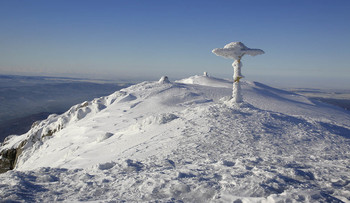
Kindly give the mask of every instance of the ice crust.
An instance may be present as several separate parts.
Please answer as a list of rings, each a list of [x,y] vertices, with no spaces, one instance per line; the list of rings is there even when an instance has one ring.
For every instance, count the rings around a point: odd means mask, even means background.
[[[11,137],[1,146],[0,150],[17,147],[25,140],[24,150],[19,158],[16,169],[0,175],[0,200],[8,201],[52,202],[56,201],[127,202],[261,202],[333,202],[350,200],[350,117],[349,113],[342,109],[310,100],[305,97],[289,92],[273,88],[257,82],[241,82],[246,101],[240,104],[232,104],[228,99],[231,95],[232,81],[206,76],[194,76],[174,82],[144,82],[116,92],[108,96],[77,104],[62,115],[52,115],[47,119],[38,123],[26,134]]]

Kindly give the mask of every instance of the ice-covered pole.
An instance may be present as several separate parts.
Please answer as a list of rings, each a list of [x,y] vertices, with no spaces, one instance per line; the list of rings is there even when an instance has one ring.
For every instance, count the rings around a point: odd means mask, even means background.
[[[241,62],[240,63],[242,55],[238,60],[235,60],[232,64],[234,70],[233,79],[233,87],[232,98],[234,102],[238,103],[243,102],[243,99],[241,91],[241,86],[240,79],[244,77],[242,75],[241,72],[242,63]]]
[[[241,66],[242,68],[241,58],[246,54],[253,56],[261,54],[265,53],[264,52],[264,51],[260,49],[251,49],[247,47],[241,42],[232,42],[224,46],[224,48],[217,48],[211,51],[216,55],[231,59],[235,59],[232,65],[234,69],[233,82],[233,90],[232,99],[235,103],[239,103],[243,102],[243,99],[241,91],[240,79],[244,77],[242,76],[241,71]]]

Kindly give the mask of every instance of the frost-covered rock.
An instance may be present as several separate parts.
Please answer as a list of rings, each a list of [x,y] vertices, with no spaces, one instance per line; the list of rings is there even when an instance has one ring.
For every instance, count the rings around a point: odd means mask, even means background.
[[[167,76],[162,76],[159,81],[159,83],[163,84],[164,83],[170,83],[170,82]]]

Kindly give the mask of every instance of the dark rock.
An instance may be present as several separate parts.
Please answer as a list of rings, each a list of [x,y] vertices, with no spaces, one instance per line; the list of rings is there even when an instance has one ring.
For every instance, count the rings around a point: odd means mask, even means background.
[[[23,150],[23,146],[28,142],[24,141],[16,148],[6,149],[0,152],[0,173],[5,173],[6,171],[14,169],[15,166],[17,162],[19,156],[22,152]]]
[[[0,173],[3,173],[9,170],[11,170],[13,169],[16,158],[17,149],[9,149],[7,150],[3,150],[5,151],[0,152],[1,157],[0,160]]]

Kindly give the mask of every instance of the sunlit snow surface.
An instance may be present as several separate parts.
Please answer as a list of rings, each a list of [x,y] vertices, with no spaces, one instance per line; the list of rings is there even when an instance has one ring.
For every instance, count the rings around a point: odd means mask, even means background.
[[[232,83],[221,79],[202,76],[196,76],[172,83],[144,82],[100,98],[74,106],[64,114],[51,116],[34,127],[26,134],[9,139],[0,149],[15,147],[25,139],[29,139],[15,169],[0,175],[0,200],[49,202],[56,201],[119,201],[202,202],[252,202],[279,201],[324,202],[350,201],[350,115],[347,111],[328,105],[309,101],[306,97],[253,82],[243,82],[242,86],[245,103],[236,106],[227,101],[231,94]],[[42,137],[55,129],[60,129],[51,136]]]

